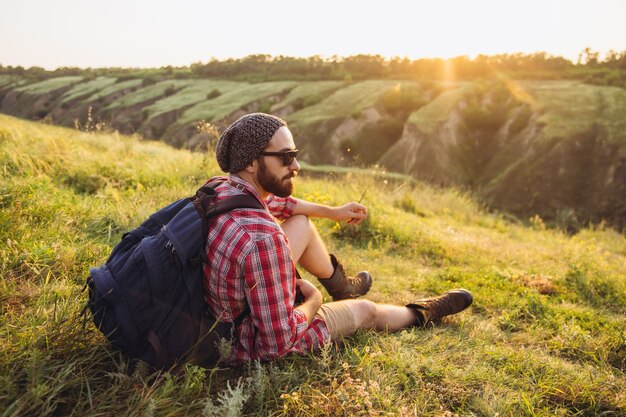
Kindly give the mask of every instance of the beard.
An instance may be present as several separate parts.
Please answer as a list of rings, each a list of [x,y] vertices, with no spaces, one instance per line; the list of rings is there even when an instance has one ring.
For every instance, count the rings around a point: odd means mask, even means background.
[[[272,174],[267,168],[262,157],[259,161],[258,181],[264,190],[279,197],[288,197],[294,192],[294,184],[290,179],[296,175],[292,172],[282,178],[280,178]]]

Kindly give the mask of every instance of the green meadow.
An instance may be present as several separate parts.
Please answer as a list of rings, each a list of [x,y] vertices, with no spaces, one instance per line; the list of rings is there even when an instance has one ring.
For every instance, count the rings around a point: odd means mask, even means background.
[[[92,80],[84,82],[74,86],[62,96],[61,103],[69,103],[81,98],[92,98],[96,93],[106,89],[108,90],[116,83],[117,79],[110,77],[98,77]]]
[[[318,81],[316,82],[305,82],[299,83],[297,87],[293,88],[283,100],[273,105],[271,109],[271,112],[283,109],[286,107],[291,106],[295,109],[303,108],[316,103],[322,100],[343,86],[343,83],[338,81]]]
[[[142,80],[138,79],[131,79],[124,81],[119,81],[113,84],[110,84],[101,89],[98,89],[91,95],[84,100],[87,103],[98,101],[124,90],[138,88],[142,84]]]
[[[180,90],[175,93],[160,100],[149,106],[145,107],[145,111],[149,112],[150,118],[156,117],[164,113],[177,110],[181,111],[186,108],[218,96],[224,93],[235,89],[242,84],[237,82],[216,80],[200,80]]]
[[[154,100],[164,97],[167,91],[174,92],[193,84],[195,82],[188,80],[175,80],[168,80],[148,85],[138,89],[115,100],[108,105],[106,109],[124,108],[133,106]]]
[[[397,81],[379,80],[369,80],[345,86],[319,102],[296,112],[290,115],[290,119],[295,123],[306,124],[332,119],[348,117],[365,109],[374,106],[380,97],[389,89],[399,84]]]
[[[25,80],[21,77],[13,75],[6,75],[2,74],[4,75],[0,75],[0,87],[5,88],[7,88],[21,85],[25,83]]]
[[[606,86],[601,87],[593,86],[574,81],[569,82],[547,81],[524,81],[519,83],[520,87],[527,93],[526,98],[532,108],[541,114],[539,119],[546,127],[545,133],[546,137],[564,138],[589,129],[593,125],[603,126],[607,132],[607,139],[623,146],[626,142],[626,119],[624,115],[624,103],[626,103],[626,89]]]
[[[413,112],[409,117],[407,122],[416,126],[423,132],[430,135],[436,134],[440,125],[448,120],[450,114],[462,99],[467,92],[468,86],[461,85],[457,88],[444,92],[428,104],[417,111]]]
[[[273,82],[254,84],[242,83],[235,88],[229,89],[224,93],[213,99],[199,102],[185,111],[175,124],[182,126],[199,120],[218,121],[252,103],[266,99],[270,96],[284,94],[297,85],[297,83],[292,81],[279,81]],[[267,101],[267,103],[263,103],[267,109],[256,109],[268,111],[271,105],[271,101]]]
[[[379,170],[305,166],[297,184],[296,196],[328,204],[360,201],[369,207],[369,218],[359,227],[322,220],[314,220],[331,251],[337,254],[350,272],[368,268],[375,280],[368,298],[378,302],[402,304],[456,287],[468,288],[476,298],[471,308],[430,330],[410,329],[394,334],[363,332],[318,352],[233,369],[222,365],[209,370],[188,365],[181,373],[151,373],[144,365],[130,366],[83,315],[86,295],[82,290],[89,268],[103,263],[124,232],[138,225],[153,211],[178,198],[190,195],[210,176],[220,174],[213,154],[173,149],[165,144],[112,133],[78,131],[0,116],[0,416],[438,416],[626,416],[626,236],[600,224],[571,235],[547,227],[539,216],[523,221],[484,209],[472,195],[453,189],[442,189]],[[188,109],[203,117],[220,116],[197,106]],[[152,88],[186,84],[172,81]],[[250,90],[245,93],[259,97],[266,93]],[[218,101],[236,90],[210,100]]]
[[[22,86],[16,89],[17,91],[33,95],[49,93],[55,90],[70,86],[74,84],[79,83],[83,81],[83,76],[65,76],[63,77],[59,77],[38,82]]]

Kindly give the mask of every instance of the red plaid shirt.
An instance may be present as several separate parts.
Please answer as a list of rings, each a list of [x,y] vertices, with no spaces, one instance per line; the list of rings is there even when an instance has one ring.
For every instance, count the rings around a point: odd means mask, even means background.
[[[268,209],[237,209],[214,218],[210,223],[207,244],[208,263],[204,268],[205,299],[214,316],[223,321],[234,321],[244,310],[247,303],[251,311],[235,331],[238,338],[232,353],[231,362],[235,363],[257,359],[266,360],[283,356],[291,352],[303,352],[323,344],[330,339],[328,329],[324,321],[317,315],[309,326],[305,314],[294,308],[296,284],[296,273],[287,239],[275,218],[283,220],[292,215],[296,202],[292,197],[282,198],[271,195],[264,203]],[[236,176],[212,178],[227,181],[217,187],[218,199],[245,193],[237,185],[262,201],[252,186],[244,180]]]

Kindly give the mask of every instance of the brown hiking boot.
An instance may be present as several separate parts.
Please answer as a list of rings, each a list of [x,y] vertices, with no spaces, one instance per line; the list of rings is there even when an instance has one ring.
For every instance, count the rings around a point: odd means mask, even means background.
[[[461,312],[472,304],[473,298],[470,292],[464,289],[453,289],[438,297],[417,300],[407,305],[407,307],[414,309],[422,319],[416,325],[425,327],[431,325],[435,325],[440,324],[443,317]]]
[[[319,279],[320,283],[324,286],[333,299],[335,301],[354,298],[364,295],[368,292],[372,284],[372,276],[366,271],[359,272],[356,276],[347,276],[342,266],[334,255],[331,254],[330,256],[334,271],[330,278],[326,279]]]

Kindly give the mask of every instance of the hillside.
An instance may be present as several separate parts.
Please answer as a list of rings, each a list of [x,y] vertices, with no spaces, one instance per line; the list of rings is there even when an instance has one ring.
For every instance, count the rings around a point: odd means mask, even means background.
[[[474,190],[488,205],[524,217],[535,213],[545,219],[555,220],[563,227],[574,231],[587,221],[598,222],[604,219],[622,229],[626,224],[626,120],[623,116],[626,109],[626,89],[592,86],[570,81],[508,81],[504,83],[473,83],[445,92],[409,117],[400,140],[384,154],[380,161],[383,165],[434,183],[462,185]]]
[[[626,226],[626,95],[624,88],[588,85],[578,81],[527,81],[504,78],[446,83],[383,80],[345,81],[277,81],[254,83],[243,81],[199,79],[125,79],[106,76],[90,78],[69,75],[32,83],[18,76],[1,75],[0,80],[0,112],[89,131],[110,129],[129,134],[138,133],[146,139],[158,139],[178,147],[205,149],[214,143],[216,133],[241,114],[254,111],[272,112],[286,119],[295,135],[302,160],[314,165],[327,164],[342,166],[383,166],[386,170],[410,175],[437,185],[456,185],[472,190],[490,208],[512,213],[523,219],[537,215],[551,224],[574,232],[586,224],[604,221],[620,230]],[[200,128],[200,122],[210,122],[217,130]]]
[[[369,217],[359,228],[327,221],[315,221],[333,253],[340,254],[350,272],[367,267],[376,279],[368,297],[374,301],[399,304],[461,286],[474,293],[475,302],[469,310],[432,330],[412,329],[392,335],[365,332],[321,352],[238,369],[189,367],[181,374],[151,374],[141,366],[131,370],[81,314],[86,296],[82,289],[88,268],[103,262],[123,232],[139,224],[153,210],[194,191],[206,178],[219,172],[212,154],[195,153],[116,134],[83,132],[0,116],[0,341],[0,409],[3,416],[174,415],[327,416],[377,415],[444,416],[462,415],[537,416],[624,415],[626,411],[626,283],[622,277],[626,258],[626,237],[603,227],[585,228],[574,236],[548,229],[537,217],[530,227],[482,210],[479,204],[459,191],[436,189],[422,183],[384,175],[379,171],[364,173],[350,170],[321,178],[304,173],[297,181],[296,195],[332,205],[359,199],[369,207]]]

